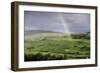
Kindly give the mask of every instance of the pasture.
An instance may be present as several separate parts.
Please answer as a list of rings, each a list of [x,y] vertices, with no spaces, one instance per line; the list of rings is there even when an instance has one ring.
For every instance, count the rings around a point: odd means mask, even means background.
[[[62,34],[56,35],[59,33],[53,34],[55,33],[48,33],[50,35],[47,35],[47,33],[44,33],[46,35],[40,34],[36,35],[36,34],[30,36],[29,34],[29,36],[25,36],[24,45],[24,60],[27,61],[38,61],[53,60],[65,60],[80,59],[85,59],[90,58],[90,39],[84,36],[88,36],[85,34],[83,35],[82,33],[81,37],[76,37],[81,35],[79,34],[74,34],[74,38],[72,34],[69,38],[68,35]],[[51,35],[52,34],[54,35]]]

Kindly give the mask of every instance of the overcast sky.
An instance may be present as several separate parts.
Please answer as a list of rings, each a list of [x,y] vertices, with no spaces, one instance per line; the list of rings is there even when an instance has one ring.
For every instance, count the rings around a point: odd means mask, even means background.
[[[64,33],[68,30],[70,32],[89,32],[90,30],[90,14],[76,13],[62,13],[58,12],[60,13],[56,12],[44,12],[30,11],[24,11],[24,25],[25,31],[34,30],[44,30],[49,31],[60,32],[64,32]]]

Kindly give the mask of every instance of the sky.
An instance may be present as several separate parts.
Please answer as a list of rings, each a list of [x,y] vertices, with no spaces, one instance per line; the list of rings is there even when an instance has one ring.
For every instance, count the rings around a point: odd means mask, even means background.
[[[53,12],[47,12],[31,11],[24,11],[24,29],[25,29],[24,31],[39,30],[47,31],[60,32],[66,33],[69,32],[77,32],[75,33],[80,32],[90,32],[90,14],[82,13],[69,13]]]

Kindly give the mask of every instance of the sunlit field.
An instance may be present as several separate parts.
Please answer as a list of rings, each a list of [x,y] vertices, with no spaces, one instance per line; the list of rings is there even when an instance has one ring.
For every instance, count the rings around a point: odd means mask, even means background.
[[[24,60],[27,61],[39,61],[54,60],[65,60],[80,59],[86,59],[90,58],[90,37],[89,35],[91,34],[87,33],[82,33],[76,34],[76,33],[69,35],[68,35],[64,33],[52,33],[50,32],[46,33],[48,32],[44,33],[43,32],[41,33],[37,33],[36,35],[36,33],[29,35],[28,32],[25,36],[24,45],[25,50],[24,51]]]

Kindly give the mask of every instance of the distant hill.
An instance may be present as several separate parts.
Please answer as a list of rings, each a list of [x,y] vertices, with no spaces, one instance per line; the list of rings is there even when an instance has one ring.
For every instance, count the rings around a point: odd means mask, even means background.
[[[57,32],[51,31],[39,30],[32,30],[30,31],[24,31],[24,34],[27,35],[39,34],[44,33],[63,33],[61,32]]]
[[[41,37],[41,38],[44,37],[54,37],[67,36],[69,34],[65,33],[57,32],[49,31],[37,30],[34,30],[30,31],[25,31],[24,33],[25,37],[25,41],[26,39],[29,40],[35,40]]]
[[[86,34],[90,35],[90,32],[82,32],[78,33],[74,32],[68,33],[57,32],[51,31],[37,30],[32,30],[30,31],[24,31],[25,39],[32,40],[37,39],[35,38],[46,37],[59,37],[66,36],[71,37],[72,34]]]
[[[39,30],[27,30],[29,31],[24,31],[24,34],[27,35],[39,34],[44,33],[57,33],[62,34],[66,34],[68,33],[59,32],[51,31]],[[90,32],[89,32],[70,32],[70,34],[87,34],[85,33],[90,34]]]

